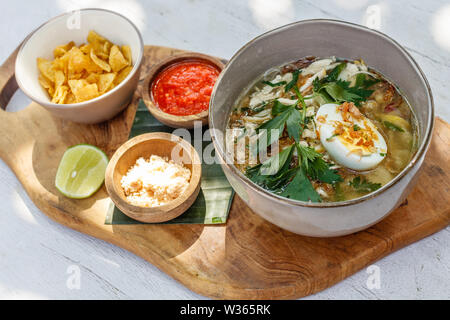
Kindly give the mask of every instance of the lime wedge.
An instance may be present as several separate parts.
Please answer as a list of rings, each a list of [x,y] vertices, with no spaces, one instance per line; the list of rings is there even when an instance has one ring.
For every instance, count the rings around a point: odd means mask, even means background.
[[[55,183],[56,188],[64,195],[70,198],[81,199],[89,197],[97,191],[101,186],[104,180],[105,172],[109,159],[103,151],[94,146],[86,144],[81,144],[68,148],[65,152],[61,160],[56,174]]]

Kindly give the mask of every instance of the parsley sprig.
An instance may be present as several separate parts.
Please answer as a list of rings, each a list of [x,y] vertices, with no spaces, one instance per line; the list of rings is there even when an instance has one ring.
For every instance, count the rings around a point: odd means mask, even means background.
[[[292,80],[288,83],[286,84],[285,88],[285,92],[289,92],[293,87],[297,85],[298,78],[301,70],[299,69],[298,69],[293,72],[293,76]]]
[[[353,179],[353,180],[349,182],[349,185],[353,187],[357,192],[362,193],[367,193],[372,192],[380,188],[382,184],[378,183],[373,183],[359,176],[358,176]]]
[[[256,131],[258,134],[262,133],[259,138],[258,149],[263,150],[280,138],[286,128],[289,136],[298,142],[300,139],[301,134],[303,130],[302,123],[302,119],[299,111],[297,108],[297,104],[289,105],[285,105],[276,100],[272,108],[272,112],[273,118],[257,127]]]
[[[342,181],[342,179],[335,170],[330,169],[330,165],[324,161],[321,154],[317,152],[312,148],[303,146],[296,142],[275,155],[271,157],[264,162],[246,170],[246,174],[252,181],[274,193],[296,200],[305,201],[320,202],[321,198],[312,185],[310,179],[333,184]],[[294,150],[297,150],[297,154],[298,160],[294,162]]]
[[[291,105],[282,104],[279,100],[275,100],[272,109],[273,118],[257,127],[256,130],[259,135],[262,131],[262,134],[259,139],[258,149],[260,150],[266,148],[280,138],[286,128],[289,137],[294,139],[298,144],[306,122],[306,104],[304,98],[300,92],[297,85],[300,70],[295,70],[293,73],[293,78],[285,87],[285,93],[292,89],[295,93],[297,99],[295,103]]]
[[[321,80],[317,78],[313,81],[313,87],[314,93],[321,96],[326,103],[333,102],[339,103],[348,102],[352,102],[356,105],[359,106],[361,102],[365,101],[374,91],[367,88],[369,87],[378,81],[370,80],[366,80],[366,76],[363,74],[358,74],[354,86],[350,87],[350,82],[337,79],[346,65],[344,61],[334,68],[326,77]]]

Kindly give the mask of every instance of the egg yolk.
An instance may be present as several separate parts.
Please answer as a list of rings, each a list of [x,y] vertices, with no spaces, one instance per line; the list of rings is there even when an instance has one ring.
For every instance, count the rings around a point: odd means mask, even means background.
[[[359,126],[358,124],[348,125],[344,125],[343,123],[339,122],[336,127],[335,132],[339,139],[346,147],[349,151],[363,155],[367,155],[376,152],[374,141],[378,141],[378,135],[374,132],[365,119],[363,122],[364,126]]]

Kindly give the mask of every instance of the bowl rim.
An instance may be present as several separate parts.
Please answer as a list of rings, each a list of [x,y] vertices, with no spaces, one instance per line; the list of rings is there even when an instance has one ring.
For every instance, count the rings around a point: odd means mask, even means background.
[[[411,55],[395,40],[381,32],[355,23],[332,19],[308,19],[298,21],[267,31],[249,41],[234,54],[228,62],[216,82],[211,96],[210,105],[211,109],[216,94],[217,88],[230,65],[239,55],[255,42],[269,35],[281,32],[294,26],[312,23],[322,23],[346,26],[364,32],[369,32],[378,36],[394,45],[409,61],[425,84],[425,88],[428,94],[428,102],[427,106],[430,110],[426,122],[423,141],[414,155],[407,165],[401,172],[385,185],[375,191],[358,198],[337,202],[308,202],[290,199],[274,194],[254,183],[241,172],[236,167],[233,162],[227,162],[228,156],[217,141],[216,132],[212,125],[214,116],[212,112],[209,113],[209,125],[211,129],[211,138],[213,142],[222,166],[224,166],[233,173],[237,175],[247,187],[259,193],[268,198],[282,202],[291,205],[301,207],[325,208],[342,207],[354,205],[371,199],[383,193],[392,187],[398,182],[422,159],[429,147],[434,127],[434,101],[431,89],[428,80],[420,67]]]
[[[196,114],[188,115],[175,115],[167,113],[161,110],[153,99],[153,95],[150,91],[154,81],[160,73],[174,65],[189,61],[203,61],[217,68],[219,72],[219,77],[226,65],[218,58],[201,53],[195,52],[182,52],[170,56],[160,61],[153,65],[146,76],[143,85],[143,89],[142,98],[147,108],[152,115],[169,123],[175,124],[179,127],[188,128],[192,128],[192,123],[195,121],[203,121],[203,125],[208,122],[209,108]]]
[[[53,104],[49,98],[49,101],[44,101],[31,94],[23,84],[19,78],[14,75],[17,83],[21,90],[32,100],[43,106],[58,109],[76,109],[85,107],[90,104],[101,100],[111,95],[121,89],[138,71],[142,63],[144,52],[144,44],[142,36],[139,30],[131,20],[121,14],[111,10],[100,8],[84,8],[75,11],[84,12],[95,11],[115,15],[123,19],[129,23],[135,31],[139,39],[139,46],[140,48],[137,60],[136,60],[131,71],[124,80],[111,90],[93,99],[77,103],[69,104]],[[24,49],[30,39],[44,27],[65,16],[72,15],[74,11],[67,11],[48,20],[39,26],[34,30],[25,38],[20,46],[15,63],[15,68],[18,63]]]
[[[115,205],[125,214],[133,219],[144,222],[154,223],[167,221],[175,218],[187,210],[197,198],[200,189],[201,183],[202,168],[199,155],[195,148],[186,140],[174,134],[163,132],[151,132],[139,135],[132,138],[123,143],[114,153],[109,162],[105,174],[105,184],[108,194]],[[120,161],[124,155],[137,145],[151,141],[152,140],[166,140],[180,146],[191,155],[189,155],[192,162],[191,167],[191,175],[187,189],[177,198],[171,201],[166,204],[154,207],[144,207],[131,204],[120,196],[120,187],[114,181],[114,176]],[[189,205],[181,211],[178,209],[187,203]],[[144,218],[135,215],[148,215],[148,217]]]

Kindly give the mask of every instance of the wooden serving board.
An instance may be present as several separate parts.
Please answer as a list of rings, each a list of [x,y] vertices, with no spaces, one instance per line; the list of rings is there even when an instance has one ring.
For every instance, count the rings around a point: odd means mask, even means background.
[[[209,297],[223,299],[274,299],[299,298],[322,290],[349,276],[364,267],[396,250],[450,225],[450,153],[450,125],[437,118],[433,140],[417,185],[406,203],[381,222],[369,229],[349,236],[323,239],[299,236],[279,228],[265,221],[249,209],[240,198],[235,196],[227,225],[104,225],[109,199],[104,187],[91,198],[83,200],[72,200],[60,195],[54,186],[54,177],[61,157],[68,146],[81,143],[90,143],[106,151],[109,156],[126,140],[133,120],[137,104],[142,90],[142,80],[132,103],[124,112],[109,122],[97,125],[80,125],[53,117],[42,107],[33,102],[23,110],[13,113],[0,110],[0,156],[12,169],[36,205],[52,219],[68,227],[120,246],[147,260],[195,292]],[[4,108],[17,87],[14,77],[14,65],[17,50],[0,68],[0,105]],[[153,63],[181,50],[146,45],[141,80],[145,77]]]

